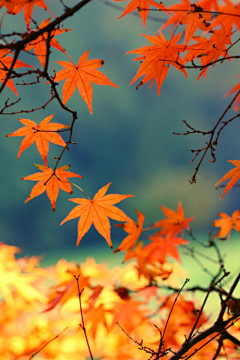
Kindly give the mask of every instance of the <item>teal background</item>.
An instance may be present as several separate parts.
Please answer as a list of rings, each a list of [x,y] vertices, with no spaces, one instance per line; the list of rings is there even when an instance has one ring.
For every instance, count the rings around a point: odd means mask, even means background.
[[[213,228],[211,224],[220,211],[230,213],[239,208],[239,188],[233,189],[219,202],[223,190],[215,190],[214,185],[232,166],[227,160],[238,159],[239,137],[239,124],[237,120],[229,125],[220,136],[215,163],[208,162],[209,155],[204,161],[197,176],[197,184],[190,186],[188,180],[192,177],[197,162],[189,164],[192,158],[190,150],[204,147],[208,138],[201,135],[177,136],[172,132],[185,132],[186,128],[181,120],[186,120],[190,125],[202,130],[210,130],[230,102],[230,98],[223,99],[222,95],[236,84],[238,71],[236,62],[226,62],[208,70],[206,79],[201,78],[197,83],[198,71],[189,70],[187,80],[182,73],[171,66],[167,78],[162,86],[160,98],[157,94],[156,83],[149,91],[148,84],[136,90],[137,82],[129,86],[139,66],[139,62],[133,62],[134,54],[124,55],[127,51],[148,45],[148,41],[139,34],[153,35],[162,24],[154,20],[148,21],[144,30],[139,16],[130,15],[117,20],[122,12],[96,0],[90,3],[64,24],[65,28],[73,28],[70,32],[57,37],[76,64],[83,52],[90,48],[89,59],[103,59],[105,63],[101,69],[119,88],[93,85],[93,116],[76,90],[67,105],[78,112],[78,120],[75,125],[73,139],[77,144],[64,154],[61,165],[71,164],[71,171],[83,175],[83,179],[71,179],[91,197],[103,186],[112,181],[108,193],[134,194],[134,198],[125,199],[118,206],[136,221],[135,208],[146,214],[146,227],[163,217],[160,204],[176,210],[178,201],[182,201],[186,216],[196,217],[192,223],[195,233],[201,237]],[[75,254],[78,259],[84,254],[100,253],[105,260],[113,255],[104,240],[93,227],[76,248],[77,230],[77,219],[69,221],[60,228],[59,224],[74,206],[68,198],[82,197],[82,193],[75,189],[72,197],[60,190],[54,214],[46,193],[24,204],[35,182],[21,181],[20,178],[38,171],[32,163],[43,164],[35,145],[23,152],[20,159],[16,158],[22,138],[4,138],[21,126],[18,117],[31,119],[38,123],[47,116],[56,114],[52,121],[69,124],[72,118],[60,109],[57,102],[53,102],[45,109],[34,113],[9,116],[1,115],[1,201],[0,205],[1,221],[0,225],[2,242],[20,247],[25,255],[43,255],[48,259]],[[22,101],[14,107],[14,111],[41,106],[49,99],[49,91],[43,82],[34,86],[17,86]],[[16,17],[5,16],[2,26],[2,32],[21,31],[23,16],[22,12]],[[50,73],[62,69],[54,60],[68,60],[65,55],[53,48],[50,64]],[[112,226],[112,238],[115,249],[126,234],[121,229]],[[49,166],[54,167],[53,156],[58,156],[62,149],[51,143],[48,158]],[[16,96],[6,87],[1,97],[1,108],[9,96],[11,101],[16,101]],[[37,7],[33,17],[39,23],[50,15]],[[63,12],[60,3],[54,0],[47,2],[57,16]],[[24,54],[20,59],[35,66],[40,66],[38,59]],[[153,12],[154,18],[164,18],[164,14]],[[77,1],[65,1],[66,5],[73,6]],[[125,7],[126,3],[117,2],[117,6]],[[235,114],[231,110],[226,120]],[[164,29],[164,35],[169,38],[169,33]],[[60,94],[63,82],[59,86]],[[23,81],[15,80],[15,84]]]

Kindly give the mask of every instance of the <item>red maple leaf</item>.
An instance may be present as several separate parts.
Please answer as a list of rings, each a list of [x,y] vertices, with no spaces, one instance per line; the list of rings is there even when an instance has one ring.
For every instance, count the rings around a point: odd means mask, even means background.
[[[48,33],[46,32],[35,40],[29,43],[25,48],[26,52],[33,48],[35,53],[37,56],[43,67],[44,68],[46,60],[47,49],[47,45],[46,45],[48,37]],[[72,30],[70,29],[64,29],[60,28],[62,29],[55,29],[51,32],[50,37],[50,41],[49,45],[65,53],[65,50],[55,38],[54,36],[70,31]],[[50,18],[44,20],[39,27],[39,29],[41,29],[45,27],[49,24]],[[33,30],[30,31],[33,32]]]
[[[224,4],[219,4],[218,6],[218,10],[219,14],[215,17],[212,23],[214,27],[218,26],[224,23],[225,26],[228,31],[232,31],[230,30],[235,26],[236,26],[238,30],[240,26],[240,19],[239,21],[240,15],[240,5],[239,3],[228,0],[223,0]]]
[[[227,32],[223,24],[222,25],[221,29],[215,30],[211,32],[212,34],[209,40],[206,38],[201,36],[197,36],[192,40],[196,41],[196,44],[190,45],[188,48],[189,51],[184,58],[185,62],[194,60],[196,58],[200,58],[201,64],[203,65],[203,69],[197,79],[198,81],[202,75],[205,79],[207,71],[210,66],[215,67],[216,63],[220,56],[227,57],[228,55],[227,49],[226,45],[231,45],[231,38],[232,32],[230,31]],[[228,60],[231,61],[231,59]]]
[[[118,19],[119,19],[128,14],[136,10],[138,10],[139,14],[142,19],[143,23],[143,27],[145,27],[146,22],[148,14],[149,14],[150,6],[151,5],[158,8],[162,10],[167,10],[163,4],[161,3],[159,4],[157,3],[153,0],[131,0],[128,4],[124,10],[122,14]],[[116,1],[126,1],[124,0],[113,0]]]
[[[212,19],[212,14],[208,12],[204,13],[202,8],[195,4],[191,4],[190,0],[182,0],[182,3],[176,4],[167,8],[169,12],[173,12],[173,14],[159,30],[162,30],[171,24],[182,25],[186,24],[185,35],[185,44],[189,43],[197,29],[198,28],[204,31],[213,30],[209,23]],[[175,11],[170,11],[172,7]]]
[[[184,68],[181,67],[185,65],[179,55],[183,51],[184,51],[188,48],[184,45],[178,44],[176,43],[180,40],[181,33],[175,36],[171,33],[171,38],[168,42],[160,31],[160,35],[154,34],[157,36],[149,36],[142,34],[154,45],[146,46],[127,52],[126,54],[132,53],[136,53],[142,55],[142,56],[134,59],[133,61],[141,60],[141,64],[138,71],[135,76],[130,83],[130,85],[140,77],[145,76],[137,87],[137,88],[152,79],[149,89],[150,89],[154,81],[156,80],[158,91],[158,95],[160,95],[161,86],[167,75],[170,64],[171,65],[182,71],[187,78],[187,74]]]
[[[100,67],[104,64],[103,60],[95,59],[87,60],[89,51],[88,49],[80,58],[78,62],[77,67],[73,62],[61,61],[57,61],[64,69],[59,71],[54,78],[55,83],[56,82],[67,79],[66,80],[63,86],[63,103],[65,104],[72,95],[77,87],[81,96],[88,106],[91,114],[92,114],[92,87],[91,82],[100,85],[108,85],[119,88],[113,83],[102,73],[98,70],[94,70]]]
[[[3,83],[12,64],[13,60],[13,58],[8,56],[5,56],[1,57],[0,60],[0,82]],[[14,69],[24,67],[34,68],[34,67],[24,63],[22,61],[18,60],[17,59],[14,65]],[[13,81],[10,76],[6,84],[6,86],[8,86],[18,97],[18,93],[14,85]],[[3,55],[4,55],[4,52],[0,54]]]
[[[48,7],[46,5],[44,0],[1,0],[0,7],[5,6],[8,10],[8,12],[14,15],[15,15],[22,11],[23,7],[24,9],[24,16],[28,29],[31,20],[31,16],[33,11],[34,5],[36,5],[46,10],[47,10]]]
[[[158,262],[163,263],[167,261],[167,257],[170,256],[174,258],[180,262],[181,261],[177,247],[180,245],[187,244],[190,242],[184,239],[183,239],[171,234],[172,233],[167,233],[165,237],[162,236],[160,232],[158,232],[148,237],[151,242],[151,243],[145,246],[146,250],[150,253],[147,258],[146,260],[151,263],[153,263]]]

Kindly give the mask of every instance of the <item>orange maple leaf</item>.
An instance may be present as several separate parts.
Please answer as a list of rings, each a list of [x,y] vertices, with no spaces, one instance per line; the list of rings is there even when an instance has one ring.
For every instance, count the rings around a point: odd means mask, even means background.
[[[237,167],[231,170],[220,179],[215,185],[216,186],[220,183],[231,178],[228,183],[224,191],[219,200],[231,189],[240,178],[240,160],[227,160],[232,163]]]
[[[156,227],[160,227],[164,228],[157,233],[161,235],[167,235],[165,234],[170,233],[175,236],[182,232],[182,234],[185,230],[189,230],[189,222],[193,220],[194,218],[192,217],[188,218],[184,218],[184,213],[181,202],[179,202],[178,205],[177,211],[172,210],[164,206],[161,206],[161,208],[167,218],[162,220],[157,221],[154,225]]]
[[[158,232],[148,237],[151,242],[151,243],[145,246],[145,249],[150,253],[147,257],[147,261],[154,264],[156,262],[164,263],[169,255],[174,258],[180,262],[181,261],[177,247],[177,246],[190,243],[186,240],[178,237],[168,232],[164,238],[161,234],[161,232]]]
[[[36,5],[46,10],[48,8],[46,5],[44,0],[1,0],[0,3],[0,7],[5,6],[8,10],[8,12],[14,15],[15,15],[22,11],[23,7],[24,9],[24,17],[28,28],[31,20],[31,16],[33,11],[34,5]]]
[[[149,14],[150,6],[151,5],[155,7],[159,8],[163,10],[165,9],[165,6],[161,3],[159,4],[152,0],[131,0],[124,10],[122,14],[118,19],[119,19],[128,14],[136,10],[138,10],[139,14],[142,19],[143,23],[143,27],[145,27],[146,22],[148,14]],[[113,0],[116,1],[126,1],[124,0]]]
[[[162,298],[163,306],[160,307],[159,311],[164,313],[164,309],[167,310],[166,315],[170,313],[170,320],[165,335],[171,333],[164,338],[165,341],[171,340],[175,341],[179,339],[179,334],[182,334],[182,331],[190,331],[193,327],[195,323],[198,330],[204,324],[208,322],[209,318],[203,311],[199,320],[196,325],[197,315],[199,311],[196,307],[195,302],[186,298],[186,296],[180,294],[176,303],[176,298],[175,294],[170,296],[166,296],[166,300]],[[172,340],[169,335],[173,335],[171,328],[175,330],[178,334],[178,336],[175,332],[175,337],[174,335]],[[206,356],[201,356],[197,359],[202,359],[207,358]]]
[[[232,33],[231,30],[226,30],[225,26],[222,23],[221,29],[215,30],[214,30],[212,35],[209,40],[205,48],[207,50],[205,51],[206,55],[205,55],[203,50],[201,58],[200,56],[201,64],[204,66],[213,62],[217,60],[220,56],[227,57],[228,55],[227,49],[226,45],[231,45],[231,37]],[[203,75],[205,79],[208,67],[209,66],[205,67],[204,67],[200,74],[197,79],[198,80]],[[216,62],[212,65],[213,69],[216,63]],[[201,49],[204,50],[204,47]],[[228,60],[231,61],[231,59]]]
[[[48,33],[46,32],[35,40],[31,42],[26,46],[24,50],[28,51],[33,48],[35,53],[37,56],[43,67],[44,68],[46,60],[47,48],[46,42],[47,42],[48,37]],[[50,46],[55,48],[65,53],[65,50],[55,38],[54,36],[70,31],[72,30],[70,29],[55,29],[51,32],[50,37]],[[51,18],[47,18],[49,19],[44,20],[39,27],[40,30],[48,25]],[[33,32],[33,30],[30,31]]]
[[[120,301],[114,303],[114,309],[113,307],[114,316],[112,321],[111,328],[112,328],[117,324],[115,323],[119,323],[124,330],[130,335],[132,331],[137,329],[140,324],[142,324],[147,321],[148,321],[148,316],[150,315],[150,311],[145,309],[144,310],[141,308],[143,304],[141,303],[143,302],[135,300],[132,298],[126,300],[122,300],[120,297]]]
[[[133,60],[134,61],[140,60],[141,64],[135,76],[130,83],[130,85],[140,77],[145,76],[137,87],[137,88],[152,79],[149,89],[150,89],[154,81],[156,80],[158,91],[158,95],[160,95],[161,86],[167,75],[170,65],[172,65],[183,72],[187,78],[187,74],[184,68],[181,67],[185,65],[179,55],[180,52],[187,50],[187,48],[185,45],[177,44],[181,36],[181,33],[175,36],[171,35],[170,41],[166,40],[162,33],[159,34],[161,35],[155,34],[157,36],[150,36],[142,34],[144,36],[154,45],[146,46],[127,52],[126,54],[135,53],[142,55],[142,56]]]
[[[3,83],[6,77],[7,73],[11,66],[14,58],[7,56],[0,58],[0,82]],[[17,59],[14,65],[14,69],[24,67],[34,68],[34,67],[24,63],[22,61],[18,60]],[[9,78],[6,84],[6,86],[8,86],[18,97],[18,93],[11,78]]]
[[[5,136],[7,137],[18,136],[25,136],[21,143],[21,145],[18,153],[17,158],[19,158],[22,152],[30,146],[36,141],[36,145],[39,152],[42,157],[45,164],[47,167],[47,156],[49,148],[49,141],[53,143],[58,145],[65,146],[66,144],[60,135],[55,131],[65,128],[69,128],[69,126],[57,123],[53,123],[49,124],[54,115],[54,114],[47,117],[38,125],[33,121],[28,119],[20,119],[18,120],[26,126],[20,128],[13,133]]]
[[[166,22],[160,29],[161,30],[172,24],[182,25],[186,24],[185,35],[185,43],[188,44],[191,39],[198,28],[204,31],[208,30],[212,30],[211,25],[207,22],[212,20],[212,13],[204,13],[202,7],[195,4],[191,4],[190,0],[182,0],[182,3],[176,4],[167,8],[168,11],[171,12],[171,7],[174,9],[174,15],[169,18]]]
[[[93,339],[95,339],[98,327],[102,324],[106,329],[108,332],[108,325],[106,319],[111,310],[105,309],[103,304],[101,304],[96,307],[92,307],[84,314],[84,318],[89,327],[89,330],[93,337]]]
[[[218,9],[219,14],[214,18],[212,25],[214,26],[218,26],[224,23],[227,29],[231,30],[231,28],[235,26],[236,26],[238,30],[240,26],[240,19],[239,21],[240,13],[240,4],[236,2],[228,0],[226,0],[222,1],[226,4],[219,4]],[[233,16],[229,16],[230,13]]]
[[[239,232],[240,232],[240,210],[237,210],[233,212],[232,216],[230,216],[225,213],[220,212],[219,215],[222,218],[214,220],[213,225],[213,226],[218,227],[220,228],[219,232],[213,238],[217,237],[221,240],[225,240],[229,239],[231,232],[232,229],[234,229]]]
[[[80,241],[93,224],[98,232],[105,238],[109,246],[112,248],[112,244],[110,234],[110,223],[108,217],[115,220],[120,221],[131,221],[131,219],[121,210],[113,205],[121,201],[126,198],[134,196],[132,195],[127,195],[111,194],[105,195],[111,182],[103,187],[97,192],[92,200],[88,198],[89,199],[81,198],[70,199],[68,200],[78,204],[80,204],[73,209],[72,209],[66,218],[62,221],[60,225],[61,225],[67,221],[75,218],[80,217],[78,224],[78,231],[77,246],[79,245]]]
[[[149,282],[150,283],[152,283],[152,280],[157,279],[155,278],[161,277],[161,279],[166,280],[169,276],[171,274],[172,270],[166,269],[165,270],[161,263],[160,265],[160,260],[154,260],[152,261],[150,256],[152,252],[152,251],[151,247],[143,246],[143,242],[139,241],[141,242],[138,242],[134,250],[132,249],[128,249],[127,251],[123,262],[124,262],[131,259],[136,259],[137,263],[136,268],[137,269],[139,278],[143,275]]]
[[[60,260],[56,266],[56,271],[58,276],[60,272],[64,279],[60,279],[59,284],[51,288],[50,292],[48,295],[48,304],[46,308],[45,308],[43,312],[47,312],[55,308],[59,304],[61,307],[65,303],[71,298],[78,295],[78,289],[77,282],[75,277],[79,278],[78,279],[78,284],[80,289],[91,288],[89,277],[84,275],[80,267],[72,263],[68,263],[64,260]]]
[[[133,248],[139,238],[141,234],[144,221],[145,215],[140,212],[136,209],[136,211],[138,215],[138,224],[133,221],[122,224],[117,224],[114,226],[121,227],[129,234],[122,242],[114,252],[115,253],[121,251],[127,250]]]
[[[72,191],[71,185],[67,178],[70,177],[77,177],[82,178],[82,176],[72,172],[66,171],[71,165],[66,165],[59,168],[54,171],[49,167],[43,165],[33,164],[37,167],[42,171],[25,177],[21,178],[21,180],[25,180],[38,181],[38,184],[34,185],[29,196],[26,200],[25,203],[33,198],[38,196],[46,191],[52,205],[53,213],[55,210],[55,206],[59,191],[59,188],[64,191],[68,192],[71,195]]]
[[[64,69],[59,71],[54,78],[55,83],[56,82],[67,79],[66,80],[63,86],[63,104],[65,104],[72,95],[77,87],[81,96],[88,106],[90,112],[92,115],[92,87],[91,82],[100,85],[108,85],[119,88],[113,83],[108,79],[106,75],[95,69],[101,67],[105,61],[97,59],[87,60],[89,51],[88,49],[80,58],[78,62],[77,67],[72,61],[72,63],[65,61],[57,61]]]

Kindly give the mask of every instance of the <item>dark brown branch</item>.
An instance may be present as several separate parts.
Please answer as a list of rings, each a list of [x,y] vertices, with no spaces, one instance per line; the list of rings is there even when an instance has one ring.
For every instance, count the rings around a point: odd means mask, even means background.
[[[212,290],[213,289],[214,289],[217,284],[223,280],[223,278],[224,278],[230,274],[231,273],[225,273],[219,280],[214,283],[213,282],[212,280],[211,285],[210,284],[208,291],[202,304],[200,311],[199,310],[198,315],[194,325],[193,326],[189,335],[187,339],[186,338],[186,343],[190,342],[190,341],[194,336],[194,331],[198,323],[203,312],[203,310],[205,306],[209,296]]]
[[[233,343],[238,346],[240,346],[240,340],[237,339],[226,331],[223,333],[225,339],[228,339]]]
[[[80,275],[76,276],[75,274],[74,277],[76,279],[78,291],[79,303],[81,318],[82,323],[78,325],[83,329],[81,330],[83,330],[87,345],[91,360],[93,360],[93,357],[90,346],[88,339],[86,330],[84,320],[82,306],[81,299],[81,295],[84,289],[83,288],[80,292],[79,283],[79,279]]]
[[[63,22],[63,21],[72,16],[79,10],[87,4],[93,0],[83,0],[77,4],[73,7],[71,8],[67,8],[63,14],[51,22],[46,26],[42,28],[35,32],[32,32],[22,40],[18,41],[18,42],[5,45],[0,45],[0,49],[20,50],[18,51],[20,51],[24,49],[25,45],[26,45],[32,41],[36,40],[39,36],[44,35],[42,34],[46,32],[50,32],[53,30]]]
[[[236,278],[231,287],[229,293],[228,293],[226,298],[224,302],[222,303],[222,307],[218,317],[217,322],[222,320],[222,318],[226,310],[227,306],[227,302],[232,299],[232,295],[240,280],[240,271]]]
[[[218,59],[217,59],[208,63],[204,65],[196,65],[193,61],[192,59],[191,63],[192,61],[192,65],[182,65],[177,62],[175,63],[180,66],[181,69],[198,69],[202,70],[211,66],[214,65],[219,62],[221,63],[226,60],[237,59],[239,59],[240,57],[239,55],[234,55],[232,56],[225,57]],[[228,50],[227,48],[226,53]]]
[[[181,359],[184,354],[185,354],[198,343],[202,340],[206,339],[209,336],[215,333],[216,335],[214,336],[202,346],[189,356],[184,359],[188,359],[196,353],[196,351],[200,350],[201,348],[205,346],[211,341],[217,337],[227,329],[233,325],[233,321],[237,321],[240,319],[236,316],[224,321],[222,320],[216,321],[215,324],[206,330],[200,333],[194,337],[188,342],[184,342],[183,346],[168,360],[177,360]]]
[[[10,67],[7,72],[6,78],[4,80],[0,88],[0,93],[1,93],[5,86],[8,80],[10,79],[12,71],[17,60],[20,52],[22,50],[20,49],[16,49],[13,60]]]
[[[87,4],[93,0],[83,0],[77,4],[73,7],[71,8],[67,8],[64,13],[49,24],[43,28],[42,28],[35,32],[32,32],[22,40],[13,43],[2,45],[0,45],[0,49],[4,49],[15,50],[14,57],[12,63],[2,84],[0,88],[0,93],[2,92],[7,82],[11,76],[12,72],[13,69],[16,62],[21,51],[24,50],[25,45],[29,44],[30,42],[35,40],[44,33],[46,32],[50,35],[51,31],[61,24],[64,20],[72,16],[79,10]]]
[[[174,301],[170,311],[168,315],[166,323],[163,331],[162,338],[163,340],[165,335],[165,334],[168,324],[170,318],[174,307],[180,294],[184,287],[187,283],[188,281],[189,283],[190,279],[186,279],[184,283],[178,292],[178,293]]]
[[[8,105],[7,102],[8,104],[9,99],[6,101],[4,107],[0,110],[0,114],[3,115],[14,115],[24,113],[29,113],[34,112],[41,109],[45,109],[48,104],[55,98],[55,95],[52,95],[50,99],[43,105],[37,108],[34,108],[30,110],[23,110],[9,113],[5,113],[4,110],[14,105],[20,101],[22,99],[20,98],[16,101],[15,102]]]
[[[186,131],[188,132],[182,134],[178,133],[174,133],[174,134],[181,135],[188,135],[194,133],[199,133],[203,135],[210,135],[210,138],[208,142],[206,142],[206,146],[204,148],[196,150],[191,150],[191,152],[196,152],[196,154],[190,162],[190,163],[193,162],[200,153],[203,152],[203,154],[200,160],[190,181],[189,180],[190,184],[195,183],[196,183],[196,176],[203,161],[209,149],[211,153],[212,160],[208,161],[214,162],[216,161],[215,156],[215,146],[217,146],[217,143],[219,136],[220,133],[227,124],[238,116],[232,118],[228,121],[223,123],[225,124],[224,125],[218,132],[215,139],[213,139],[217,128],[226,114],[232,106],[236,99],[239,95],[240,94],[240,90],[239,90],[226,108],[221,116],[216,123],[212,130],[207,132],[196,130],[192,127],[184,120],[183,121],[187,127],[191,129],[193,131]]]

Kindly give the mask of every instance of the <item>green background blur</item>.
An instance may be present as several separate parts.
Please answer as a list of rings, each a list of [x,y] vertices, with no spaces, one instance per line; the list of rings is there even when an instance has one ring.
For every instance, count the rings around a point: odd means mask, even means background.
[[[101,69],[119,88],[93,85],[93,115],[89,115],[89,109],[76,90],[67,105],[78,112],[78,120],[75,126],[72,140],[77,142],[76,146],[70,146],[70,152],[65,152],[61,165],[71,164],[71,171],[82,175],[84,179],[71,179],[91,197],[103,186],[112,181],[108,193],[134,194],[134,198],[125,200],[118,206],[136,221],[135,208],[146,214],[146,227],[163,217],[160,204],[176,210],[178,201],[182,202],[186,217],[195,216],[192,226],[197,236],[206,238],[208,230],[213,230],[212,223],[220,211],[230,213],[239,207],[239,188],[233,189],[219,202],[222,190],[215,191],[214,185],[232,166],[226,160],[239,159],[239,123],[237,119],[221,133],[216,153],[217,162],[211,164],[207,156],[197,176],[197,184],[189,186],[189,180],[193,175],[198,159],[192,164],[188,164],[192,157],[190,150],[204,147],[209,138],[201,135],[177,136],[172,132],[186,132],[184,120],[197,129],[210,131],[229,103],[231,98],[223,99],[223,94],[236,84],[238,72],[236,62],[225,62],[208,71],[206,79],[196,80],[199,73],[196,69],[188,71],[188,78],[171,66],[169,74],[162,86],[160,98],[157,94],[156,83],[149,91],[148,84],[136,90],[137,82],[129,86],[139,66],[139,62],[133,62],[134,54],[124,55],[127,51],[150,44],[141,34],[153,35],[161,25],[164,14],[153,12],[154,19],[148,21],[144,30],[139,16],[129,15],[117,20],[122,12],[99,1],[94,0],[71,18],[64,22],[64,27],[74,30],[57,37],[76,64],[83,52],[90,48],[89,59],[103,59],[105,64]],[[70,254],[80,258],[86,255],[99,254],[107,260],[112,254],[105,241],[93,227],[76,248],[77,230],[77,219],[66,223],[62,227],[58,226],[73,207],[74,203],[68,202],[69,198],[82,197],[82,193],[75,189],[72,197],[60,190],[54,214],[46,193],[24,204],[35,182],[19,180],[20,178],[39,171],[32,163],[43,163],[35,145],[23,152],[20,159],[16,158],[22,138],[4,138],[22,125],[17,118],[28,118],[38,123],[47,116],[55,114],[53,121],[70,125],[71,117],[60,109],[57,102],[53,102],[45,109],[34,113],[9,116],[1,116],[1,179],[0,226],[2,242],[20,247],[25,255],[42,255],[49,260]],[[49,91],[44,82],[35,86],[16,86],[22,101],[14,107],[14,111],[42,106],[49,98]],[[24,30],[22,13],[15,17],[6,16],[2,25],[2,33]],[[54,60],[68,60],[65,55],[53,48],[49,72],[62,69]],[[112,239],[114,247],[118,246],[125,234],[121,229],[112,226]],[[60,155],[61,147],[51,144],[47,162],[52,168],[55,163],[52,157]],[[45,1],[57,16],[64,12],[58,0]],[[39,23],[50,15],[37,7],[33,17]],[[6,88],[1,97],[1,108],[9,96],[11,101],[16,101],[16,96]],[[19,59],[35,66],[41,66],[37,58],[25,56]],[[65,1],[66,5],[73,6],[77,1]],[[117,6],[125,7],[127,2],[116,2]],[[231,110],[225,120],[234,115]],[[169,38],[169,33],[164,30],[165,37]],[[63,82],[58,87],[60,94]]]

